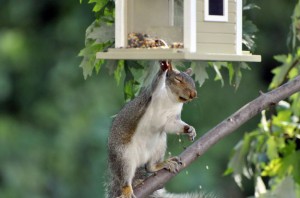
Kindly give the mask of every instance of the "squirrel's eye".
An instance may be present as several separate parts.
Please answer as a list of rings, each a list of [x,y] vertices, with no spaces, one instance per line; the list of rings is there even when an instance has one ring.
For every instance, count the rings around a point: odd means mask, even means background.
[[[181,82],[183,81],[181,77],[177,76],[173,79],[175,79],[175,82],[179,83],[183,83]]]

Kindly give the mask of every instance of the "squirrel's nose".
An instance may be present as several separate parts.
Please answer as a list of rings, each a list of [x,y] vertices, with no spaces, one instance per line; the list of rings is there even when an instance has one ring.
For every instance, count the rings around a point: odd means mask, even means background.
[[[190,91],[190,97],[189,95],[190,99],[191,99],[195,98],[197,95],[197,91],[193,90]]]

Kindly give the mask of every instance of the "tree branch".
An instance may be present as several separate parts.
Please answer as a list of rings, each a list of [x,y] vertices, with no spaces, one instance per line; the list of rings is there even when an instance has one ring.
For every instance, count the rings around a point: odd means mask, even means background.
[[[199,139],[183,151],[179,156],[184,164],[179,168],[179,172],[190,164],[200,156],[204,154],[208,149],[220,140],[226,136],[234,132],[238,128],[253,117],[271,105],[275,104],[284,99],[295,93],[300,91],[300,76],[298,76],[292,80],[273,90],[267,93],[263,93],[258,97],[244,106],[235,113],[227,118],[205,134]],[[162,188],[166,182],[176,175],[175,173],[172,173],[166,170],[160,170],[154,175],[148,178],[141,184],[134,189],[134,192],[137,197],[140,198],[146,197],[156,190]]]

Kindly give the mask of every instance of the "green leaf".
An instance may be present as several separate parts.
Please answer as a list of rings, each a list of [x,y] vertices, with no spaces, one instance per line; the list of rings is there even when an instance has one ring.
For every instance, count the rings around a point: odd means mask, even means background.
[[[300,92],[296,93],[291,96],[290,95],[291,102],[292,100],[291,107],[291,108],[293,112],[296,116],[300,117],[300,93],[298,93]]]
[[[96,59],[96,53],[99,52],[106,50],[108,47],[112,46],[114,38],[114,26],[98,20],[96,20],[87,28],[86,32],[86,36],[85,43],[86,47],[79,52],[79,56],[83,56],[83,59],[79,67],[83,68],[84,79],[88,78],[87,77],[92,75],[93,69],[95,66],[96,73],[99,73],[101,67],[104,62],[104,60],[100,60]],[[88,3],[98,2],[97,0],[92,2],[92,0]]]
[[[223,174],[225,176],[229,175],[233,173],[234,173],[234,169],[230,167],[228,167]]]
[[[107,1],[108,0],[89,0],[88,3],[90,4],[95,3],[95,4],[92,10],[94,11],[92,12],[97,12],[99,11],[106,5]]]
[[[95,70],[99,72],[101,65],[105,61],[101,61],[97,59],[96,58],[96,53],[100,51],[101,51],[108,46],[109,46],[112,44],[109,42],[105,43],[93,43],[80,51],[79,56],[83,56],[80,66],[83,70],[83,74],[85,79],[89,76],[91,76],[94,68],[96,65],[97,69]]]
[[[300,151],[296,151],[298,152],[293,152],[289,155],[285,156],[282,158],[278,158],[271,160],[267,166],[265,166],[263,173],[262,171],[262,176],[267,176],[274,177],[274,176],[278,178],[279,179],[285,178],[287,176],[292,176],[297,183],[300,184]]]
[[[229,77],[229,84],[232,85],[233,83],[234,71],[232,63],[228,63],[227,66]]]
[[[293,140],[287,140],[289,141],[284,140],[282,140],[287,142],[285,143],[286,142],[280,144],[284,144],[285,145],[280,147],[282,147],[280,150],[281,155],[286,156],[288,156],[295,152],[296,148],[296,146],[297,146],[295,141]]]
[[[114,72],[114,77],[118,85],[120,84],[121,76],[122,78],[122,73],[124,69],[124,60],[119,60],[116,68]]]
[[[97,75],[100,71],[101,67],[104,63],[106,61],[102,60],[99,60],[99,59],[95,61],[95,68]]]
[[[299,75],[299,73],[300,73],[298,68],[294,67],[293,67],[288,74],[288,79],[292,79]]]
[[[97,42],[95,43],[104,43],[109,41],[113,42],[115,33],[115,29],[114,25],[102,22],[100,22],[96,20],[87,28],[86,33],[86,43],[90,41],[90,40],[95,41]]]
[[[278,175],[279,172],[282,167],[282,160],[281,158],[277,158],[272,160],[268,163],[269,164],[265,166],[263,172],[260,174],[263,176],[267,176],[274,177],[272,176]]]
[[[203,62],[197,61],[199,62],[193,62],[191,63],[191,67],[193,71],[193,73],[195,76],[195,81],[198,82],[200,87],[204,84],[205,80],[209,78],[207,73],[206,70],[207,66],[208,68],[208,64],[207,62]]]
[[[79,52],[78,56],[95,56],[97,52],[101,51],[103,48],[103,44],[99,44],[95,43],[91,45],[86,47]]]
[[[220,71],[221,67],[221,65],[214,62],[215,63],[212,63],[214,69],[216,73],[215,80],[214,78],[215,81],[220,80],[221,81],[221,85],[223,88],[224,84],[224,81],[222,75]]]
[[[242,76],[241,67],[238,63],[233,63],[233,67],[235,75],[235,83],[233,84],[236,90],[237,90],[240,84]]]
[[[293,65],[292,62],[293,62],[292,59],[293,59],[291,54],[287,55],[289,56],[284,55],[280,55],[274,56],[274,59],[282,63],[282,65],[277,67],[276,68],[272,70],[272,72],[274,75],[274,76],[271,83],[269,88],[272,89],[277,87],[281,85],[286,79],[288,75],[289,70],[290,70]]]
[[[244,33],[243,36],[242,43],[249,49],[247,50],[253,51],[254,51],[254,50],[256,47],[255,40],[254,42],[254,37],[251,35]]]
[[[285,109],[287,110],[282,110],[278,112],[276,116],[273,116],[273,124],[275,124],[279,126],[286,126],[286,123],[290,120],[292,113],[289,109]]]
[[[92,75],[92,70],[93,72],[95,59],[94,57],[89,57],[87,56],[83,58],[79,67],[81,67],[83,69],[83,73],[84,79],[87,79],[87,77]]]
[[[234,148],[234,149],[232,152],[229,163],[228,162],[228,167],[224,174],[228,174],[232,173],[235,180],[235,181],[240,188],[242,188],[242,177],[243,169],[245,166],[245,159],[246,153],[243,152],[243,141],[240,141]]]
[[[252,21],[246,20],[245,16],[243,19],[243,29],[242,42],[250,51],[254,51],[255,47],[256,47],[254,39],[255,39],[255,33],[259,32],[256,26]]]
[[[261,8],[257,5],[253,3],[250,3],[248,4],[244,6],[243,5],[243,9],[244,11],[254,9],[259,9]]]
[[[124,69],[124,65],[125,61],[123,60],[119,60],[116,68],[114,72],[114,76],[117,83],[119,86],[122,77],[122,73]]]
[[[251,150],[252,140],[253,140],[255,136],[255,132],[254,132],[250,134],[245,133],[243,140],[238,143],[234,148],[231,154],[230,161],[229,161],[227,170],[225,171],[224,175],[233,174],[235,181],[238,185],[238,186],[242,188],[242,175],[249,179],[252,175],[252,173],[251,166],[247,164],[247,156],[249,156],[250,148]]]
[[[300,151],[296,151],[298,152],[293,152],[293,153],[289,155],[284,158],[283,158],[282,162],[282,166],[278,173],[279,176],[282,177],[286,176],[287,175],[291,175],[298,184],[300,184]]]
[[[290,45],[292,49],[292,51],[295,51],[297,47],[297,39],[299,45],[300,37],[300,31],[298,30],[300,26],[300,1],[298,1],[298,2],[294,9],[294,14],[293,12],[292,18],[291,31],[290,30],[288,41],[288,45],[290,42]]]
[[[95,12],[98,12],[102,7],[102,5],[96,4],[93,8],[94,13]]]
[[[243,27],[243,33],[250,36],[251,38],[255,38],[254,33],[258,32],[258,28],[257,27],[252,21],[248,20],[247,21],[244,17],[243,20],[244,18],[243,24],[244,22]]]
[[[277,143],[274,136],[269,136],[269,137],[266,143],[267,145],[267,152],[266,152],[268,157],[270,160],[275,159],[279,157],[278,154],[277,147]]]
[[[287,62],[288,56],[286,55],[277,55],[273,57],[275,60],[281,63],[283,63]],[[290,55],[289,55],[290,57],[292,56]]]
[[[142,65],[141,65],[136,61],[126,61],[124,65],[125,69],[124,89],[124,96],[126,101],[128,101],[134,98],[139,90],[140,90],[140,83],[136,80],[137,78],[142,72],[141,70],[143,69]]]
[[[237,90],[240,84],[242,78],[242,74],[241,69],[251,70],[251,69],[246,62],[239,62],[238,66],[235,69],[235,89]]]
[[[128,101],[134,98],[135,95],[134,92],[135,94],[134,90],[134,86],[136,83],[137,82],[132,79],[130,80],[125,81],[124,89],[124,93],[125,101]]]

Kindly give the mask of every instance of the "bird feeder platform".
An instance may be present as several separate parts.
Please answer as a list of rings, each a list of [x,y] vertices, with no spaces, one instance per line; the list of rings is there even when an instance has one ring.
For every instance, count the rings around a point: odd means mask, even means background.
[[[234,61],[257,62],[261,61],[261,55],[254,55],[247,51],[242,50],[242,0],[115,0],[115,48],[110,48],[104,52],[98,52],[96,56],[100,59],[163,60],[170,59],[179,60],[227,61]]]

